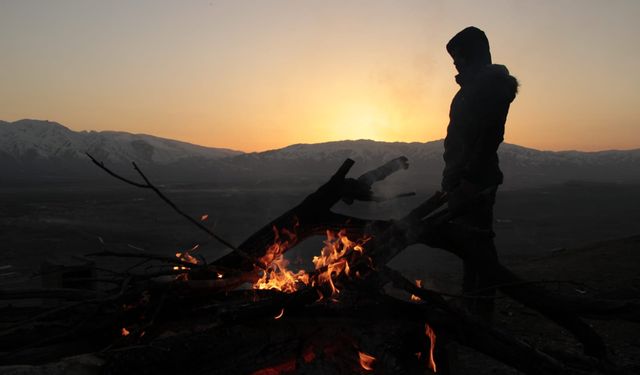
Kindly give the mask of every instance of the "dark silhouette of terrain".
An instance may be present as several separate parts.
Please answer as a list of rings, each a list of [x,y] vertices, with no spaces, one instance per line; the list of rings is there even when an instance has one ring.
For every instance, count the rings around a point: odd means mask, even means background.
[[[355,159],[354,173],[362,172],[402,155],[408,157],[411,168],[389,180],[388,185],[398,184],[413,188],[439,188],[443,165],[442,154],[444,149],[442,140],[423,143],[381,142],[367,140],[330,142],[317,144],[298,144],[271,151],[248,153],[222,149],[208,148],[156,137],[118,132],[74,132],[57,123],[33,120],[25,120],[12,123],[0,122],[0,185],[5,186],[27,186],[49,184],[117,186],[117,182],[95,167],[83,153],[88,151],[122,174],[135,176],[130,163],[135,160],[157,183],[231,188],[317,186],[347,158]],[[542,151],[504,143],[499,149],[500,165],[506,176],[503,189],[531,188],[574,181],[621,183],[640,183],[640,149],[593,152],[565,151],[558,152]]]

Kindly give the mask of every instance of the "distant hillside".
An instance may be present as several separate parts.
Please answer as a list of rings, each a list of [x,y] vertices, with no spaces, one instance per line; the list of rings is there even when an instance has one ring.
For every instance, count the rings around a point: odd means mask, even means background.
[[[109,131],[96,132],[92,131],[75,132],[55,122],[24,119],[12,123],[0,121],[0,166],[5,173],[0,177],[0,181],[60,181],[100,179],[102,172],[91,166],[85,152],[89,152],[97,158],[110,165],[125,166],[129,171],[131,160],[159,172],[165,168],[171,179],[192,179],[196,169],[191,166],[240,154],[241,152],[227,149],[206,147],[148,135]]]
[[[201,183],[223,185],[259,186],[316,183],[325,179],[348,157],[357,161],[352,173],[357,173],[381,164],[388,160],[403,155],[409,158],[412,168],[393,177],[390,181],[413,188],[438,185],[443,164],[442,160],[443,140],[424,143],[378,142],[369,140],[341,141],[313,144],[297,144],[280,149],[256,153],[246,153],[225,149],[205,147],[152,136],[117,132],[75,132],[57,123],[37,120],[22,120],[11,123],[0,121],[0,166],[4,172],[0,177],[0,181],[31,183],[38,182],[105,181],[104,173],[93,166],[83,153],[88,152],[119,170],[130,172],[130,161],[137,161],[157,181],[168,183]],[[505,188],[519,188],[566,182],[570,180],[620,183],[640,181],[640,150],[589,152],[570,151],[554,152],[537,150],[504,143],[500,149],[501,166],[506,175]]]
[[[170,163],[181,159],[197,157],[215,159],[241,154],[241,152],[227,149],[205,147],[178,141],[161,138],[149,135],[110,131],[89,131],[75,132],[56,122],[29,120],[25,119],[11,123],[0,121],[0,150],[5,156],[18,160],[84,158],[87,151],[107,161],[116,162],[129,162],[134,159],[140,162]]]

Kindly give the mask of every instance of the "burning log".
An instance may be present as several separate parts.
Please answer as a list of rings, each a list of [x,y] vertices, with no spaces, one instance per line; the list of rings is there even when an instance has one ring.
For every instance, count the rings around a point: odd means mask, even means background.
[[[463,259],[473,259],[455,239],[454,215],[443,207],[447,195],[437,193],[400,220],[368,220],[334,213],[330,210],[338,201],[381,201],[371,191],[373,184],[408,166],[407,158],[401,157],[354,179],[345,177],[355,162],[347,160],[327,182],[296,206],[264,226],[236,247],[216,234],[176,206],[133,164],[145,183],[138,183],[121,177],[93,158],[93,162],[113,176],[138,187],[152,190],[178,213],[233,251],[208,265],[190,251],[177,253],[175,258],[105,249],[91,255],[133,258],[170,265],[150,273],[113,272],[114,288],[89,296],[67,290],[57,292],[60,296],[80,301],[45,311],[5,328],[0,334],[2,341],[19,343],[19,349],[1,346],[0,363],[42,363],[81,352],[94,351],[95,370],[104,373],[134,372],[139,373],[290,373],[319,366],[330,366],[333,373],[382,372],[391,373],[448,372],[445,349],[449,342],[455,341],[489,355],[527,374],[579,374],[584,372],[563,362],[563,356],[531,347],[509,334],[453,307],[440,293],[417,286],[385,265],[411,244],[423,244],[444,249]],[[590,301],[577,304],[527,284],[498,262],[486,266],[485,271],[501,291],[539,312],[570,331],[584,344],[586,354],[604,359],[605,347],[599,336],[578,316],[622,316],[638,318],[636,302],[600,304]],[[284,254],[310,236],[328,234],[329,238],[320,256],[314,259],[315,270],[294,272],[287,269]],[[382,288],[388,282],[418,298],[418,303],[401,301],[385,294]],[[319,351],[319,347],[338,336],[343,338],[340,349]],[[0,298],[26,298],[40,291],[0,293]],[[379,340],[367,340],[366,331],[373,335],[386,334]],[[241,285],[251,284],[254,290],[242,290]],[[47,339],[37,332],[46,326]]]
[[[334,213],[329,210],[340,200],[351,202],[355,200],[371,200],[373,196],[371,192],[372,185],[398,170],[408,168],[407,158],[402,157],[393,160],[378,168],[361,175],[358,179],[345,178],[347,173],[353,165],[354,161],[347,159],[329,181],[307,197],[298,205],[283,214],[263,227],[244,241],[237,249],[258,258],[265,255],[265,244],[272,244],[277,240],[273,228],[290,228],[295,231],[295,237],[287,244],[289,249],[312,235],[324,235],[327,230],[338,232],[345,229],[347,237],[354,238],[360,238],[366,236],[368,232],[379,231],[390,225],[389,221],[370,221]],[[238,252],[234,251],[214,262],[213,265],[248,271],[253,271],[251,265]]]
[[[354,234],[372,236],[373,240],[366,246],[366,254],[377,265],[384,265],[408,246],[417,243],[443,248],[463,259],[469,259],[474,255],[465,253],[464,246],[460,243],[449,243],[458,236],[453,233],[442,237],[441,232],[452,232],[457,230],[448,222],[454,216],[445,209],[431,215],[446,202],[446,195],[437,193],[398,222],[368,222],[356,218],[343,216],[335,217],[329,210],[338,201],[346,189],[346,196],[354,196],[353,192],[364,190],[371,187],[358,185],[363,176],[354,182],[345,178],[347,172],[353,163],[347,160],[328,182],[293,209],[273,221],[243,243],[240,247],[254,256],[263,256],[263,253],[251,253],[252,249],[260,251],[267,248],[264,242],[257,246],[255,241],[265,241],[269,243],[277,239],[269,227],[288,224],[299,228],[297,242],[314,233],[313,229],[318,227],[318,221],[325,227],[343,227],[350,223],[357,222],[361,231]],[[481,259],[477,261],[483,263],[487,277],[494,278],[496,284],[505,285],[500,290],[533,309],[538,311],[574,334],[583,345],[586,354],[603,358],[607,355],[604,342],[590,326],[580,320],[576,311],[565,303],[530,285],[522,284],[520,279],[499,263],[487,263]],[[247,266],[236,253],[232,253],[213,264],[232,268],[236,267],[242,269]],[[294,243],[285,247],[282,252],[295,245]],[[362,176],[374,174],[370,172]]]

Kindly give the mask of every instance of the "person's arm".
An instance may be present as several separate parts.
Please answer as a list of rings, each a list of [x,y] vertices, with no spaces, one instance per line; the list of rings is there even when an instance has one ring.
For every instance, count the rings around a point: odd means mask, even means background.
[[[504,126],[509,108],[517,93],[518,83],[516,79],[508,74],[508,70],[504,66],[494,65],[480,79],[474,96],[472,100],[474,124],[471,147],[462,177],[471,183],[477,184],[482,182],[487,173],[495,173],[491,169],[497,167],[497,150],[504,137]]]
[[[499,103],[494,101],[493,103],[485,104],[488,108],[482,108],[478,110],[475,133],[475,141],[468,155],[468,159],[463,171],[462,176],[463,180],[468,184],[477,185],[481,184],[486,173],[492,173],[487,169],[492,167],[498,148],[504,137],[504,126],[509,107],[509,103]]]
[[[463,210],[470,200],[482,189],[488,173],[494,173],[496,153],[500,143],[503,141],[504,125],[509,107],[509,101],[496,102],[490,103],[491,97],[485,96],[482,101],[478,101],[473,115],[474,117],[473,128],[469,128],[466,135],[471,144],[471,148],[466,155],[461,174],[460,184],[450,193],[448,207],[453,213]]]

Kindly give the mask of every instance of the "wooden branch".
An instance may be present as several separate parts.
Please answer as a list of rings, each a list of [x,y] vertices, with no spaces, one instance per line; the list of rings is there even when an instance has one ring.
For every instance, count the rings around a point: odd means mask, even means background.
[[[158,374],[170,374],[178,372],[203,373],[213,371],[221,373],[251,372],[274,365],[296,353],[300,345],[318,345],[329,339],[325,345],[345,345],[352,346],[360,340],[360,330],[365,330],[364,338],[370,341],[372,336],[365,331],[383,328],[384,339],[379,345],[383,351],[406,351],[413,353],[422,350],[415,344],[425,340],[422,332],[426,318],[442,340],[446,336],[510,365],[526,374],[545,375],[568,374],[584,374],[588,372],[568,366],[514,338],[509,334],[487,325],[461,313],[443,311],[430,304],[431,293],[412,288],[411,292],[416,292],[427,302],[422,304],[404,302],[381,295],[352,305],[342,306],[326,304],[298,305],[309,291],[252,304],[247,308],[221,315],[223,323],[199,332],[183,332],[121,348],[114,347],[98,355],[100,373],[118,373],[124,369],[135,372],[145,371]],[[278,311],[282,311],[280,306],[285,307],[282,319],[274,319]],[[357,367],[357,355],[354,351],[350,356]],[[408,357],[394,366],[407,365]],[[373,353],[379,358],[385,358],[381,352]],[[401,373],[401,368],[395,368],[394,373]],[[299,370],[305,369],[302,364],[297,364]],[[384,362],[379,366],[393,366]],[[397,346],[401,340],[406,346]],[[414,337],[408,341],[408,334]]]
[[[53,308],[25,319],[6,328],[0,331],[0,337],[5,336],[17,331],[22,327],[33,322],[42,321],[63,313],[66,313],[77,307],[88,304],[100,304],[117,301],[124,295],[132,280],[132,277],[128,277],[123,279],[118,292],[107,296],[88,299],[83,299],[83,300],[58,307]]]
[[[432,304],[445,312],[448,319],[456,321],[449,323],[448,333],[455,335],[457,341],[490,356],[527,374],[564,374],[568,371],[562,363],[549,356],[518,340],[511,335],[470,316],[459,310],[451,307],[442,297],[439,293],[416,285],[397,272],[384,265],[379,271],[384,276],[390,279],[395,286],[421,298],[428,306]],[[443,320],[443,318],[435,319],[431,317],[428,322]]]
[[[401,220],[391,223],[385,223],[366,246],[366,254],[370,256],[377,265],[384,265],[411,244],[420,242],[428,244],[433,243],[432,237],[436,236],[454,215],[446,210],[433,213],[446,202],[446,194],[437,193]],[[291,210],[272,222],[253,236],[243,245],[251,244],[252,248],[263,250],[275,239],[272,233],[272,227],[307,213],[314,213],[312,220],[318,221],[317,217],[326,217],[326,211],[336,202],[336,198],[340,193],[339,185],[340,177],[345,175],[349,165],[345,163],[330,181],[304,200],[302,204]],[[604,357],[606,352],[603,342],[593,329],[581,321],[577,315],[558,306],[551,306],[539,297],[535,297],[530,293],[522,291],[519,286],[513,286],[508,288],[512,297],[541,313],[573,333],[583,344],[587,354]],[[500,271],[501,278],[496,280],[496,283],[517,283],[521,281],[501,266],[496,265]],[[464,259],[470,258],[459,243],[458,246],[438,246]],[[300,219],[298,233],[304,233],[306,228],[314,226]],[[489,267],[484,271],[491,273],[494,267]]]
[[[540,289],[526,283],[498,262],[487,259],[477,259],[482,254],[471,254],[466,252],[463,240],[458,240],[461,236],[461,229],[450,223],[430,220],[434,217],[417,222],[412,220],[414,215],[409,214],[405,221],[401,220],[396,226],[404,229],[386,233],[387,237],[373,242],[374,248],[373,254],[377,262],[385,262],[389,260],[407,246],[416,243],[422,243],[428,246],[441,248],[463,259],[473,259],[477,262],[481,271],[488,280],[493,280],[493,284],[506,284],[499,289],[518,301],[539,312],[548,318],[571,332],[583,345],[586,354],[602,358],[606,358],[606,349],[604,343],[598,334],[588,325],[581,320],[576,313],[560,303],[558,298],[554,298]],[[378,241],[394,244],[392,246],[384,247],[379,245]]]
[[[222,244],[232,250],[240,256],[254,265],[265,270],[266,266],[258,260],[249,255],[242,250],[237,248],[228,241],[218,235],[200,222],[183,211],[167,197],[154,185],[150,181],[137,165],[135,162],[133,164],[134,168],[146,183],[142,184],[138,183],[123,177],[110,170],[101,162],[99,162],[88,153],[85,153],[92,161],[95,164],[106,172],[122,181],[139,188],[151,189],[162,200],[166,203],[176,212],[201,230],[205,232]]]
[[[248,238],[237,248],[222,240],[233,252],[202,268],[190,271],[189,279],[180,286],[199,293],[210,290],[228,290],[257,277],[257,271],[266,267],[261,260],[269,246],[280,240],[285,252],[310,236],[324,233],[327,229],[338,230],[345,229],[356,238],[363,236],[374,237],[365,245],[365,254],[371,258],[373,265],[364,265],[372,276],[380,275],[394,281],[397,286],[425,299],[428,303],[419,305],[419,315],[413,307],[404,307],[400,310],[434,323],[435,327],[456,337],[460,341],[515,367],[528,374],[547,374],[576,373],[553,358],[517,340],[508,334],[487,326],[455,310],[436,292],[419,288],[385,265],[409,245],[420,243],[445,249],[464,260],[477,262],[496,287],[506,294],[532,308],[571,332],[582,342],[587,354],[605,358],[606,349],[600,337],[587,325],[579,319],[578,314],[620,311],[628,312],[629,305],[603,308],[586,304],[573,308],[563,299],[549,294],[520,279],[500,263],[481,259],[466,250],[455,231],[460,229],[449,222],[455,215],[446,209],[439,210],[447,200],[446,194],[437,193],[399,221],[371,221],[333,213],[330,208],[342,199],[349,204],[355,200],[376,200],[371,191],[371,185],[398,170],[408,167],[406,158],[399,158],[355,179],[345,177],[355,162],[348,158],[329,180],[295,207],[273,220]],[[240,321],[244,319],[254,319],[261,314],[272,314],[283,307],[291,312],[309,313],[309,306],[317,298],[313,289],[307,288],[291,295],[274,298],[263,304],[253,304],[239,310],[227,311],[218,316],[225,321]],[[221,240],[200,222],[185,214],[153,185],[134,162],[134,168],[146,183],[142,184],[120,177],[89,156],[94,163],[111,175],[134,186],[151,189],[174,210],[216,239]],[[217,281],[213,270],[234,270]]]
[[[348,204],[352,204],[354,200],[369,201],[374,201],[379,202],[391,199],[413,196],[414,192],[403,193],[388,197],[384,196],[375,196],[371,190],[373,184],[383,180],[390,175],[402,169],[408,169],[409,165],[407,158],[403,156],[392,160],[377,168],[363,174],[356,180],[346,180],[346,190],[343,194],[342,200]]]
[[[102,251],[86,254],[84,256],[91,257],[107,257],[130,258],[136,258],[141,259],[154,260],[166,263],[182,266],[190,268],[196,268],[202,265],[196,264],[184,261],[176,257],[170,257],[159,255],[147,253],[134,252],[111,250],[102,250]]]
[[[390,222],[380,221],[371,221],[335,214],[329,210],[339,201],[344,198],[348,200],[365,199],[373,184],[406,166],[406,158],[402,157],[393,160],[378,168],[364,174],[357,179],[347,179],[346,175],[355,162],[348,158],[327,182],[307,197],[299,204],[267,224],[244,241],[238,248],[256,258],[262,257],[269,246],[276,241],[276,234],[274,228],[278,231],[283,229],[295,233],[295,238],[288,239],[288,246],[292,247],[301,241],[312,235],[324,234],[327,229],[335,229],[350,228],[361,235],[368,230],[379,230],[388,226]],[[214,265],[251,272],[253,268],[238,254],[233,252],[213,262]]]
[[[28,289],[20,289],[0,290],[0,300],[31,299],[37,298],[42,299],[57,299],[81,301],[89,299],[93,299],[104,295],[105,294],[94,290],[66,288],[30,288]]]

